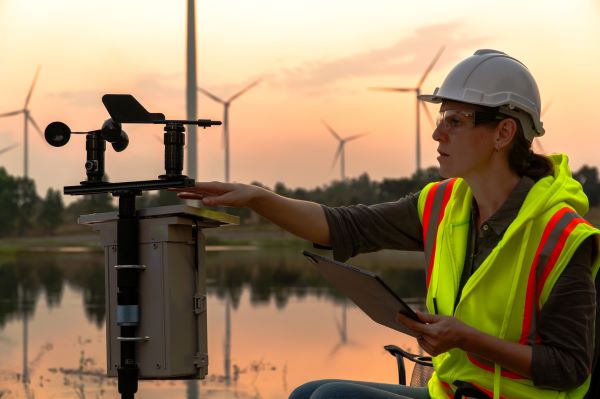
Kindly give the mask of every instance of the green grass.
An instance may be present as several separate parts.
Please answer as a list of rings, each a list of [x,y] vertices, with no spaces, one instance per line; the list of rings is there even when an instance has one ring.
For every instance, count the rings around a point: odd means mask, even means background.
[[[239,229],[235,231],[227,231],[226,234],[207,234],[205,244],[215,246],[254,246],[265,249],[278,247],[293,248],[300,248],[308,245],[305,240],[300,239],[288,234],[283,234],[279,231],[273,231],[271,235],[269,230],[255,230],[252,227]],[[58,248],[71,247],[84,247],[92,249],[100,249],[100,242],[98,236],[90,235],[89,238],[78,239],[73,236],[26,237],[13,237],[0,239],[0,255],[12,255],[25,252],[32,252],[32,248],[37,252],[47,250],[49,253]]]
[[[59,237],[51,236],[53,237],[39,237],[9,238],[0,239],[0,254],[15,254],[21,252],[29,252],[33,248],[40,249],[47,249],[50,251],[55,248],[68,247],[88,247],[91,249],[99,247],[99,242],[85,239],[77,240],[71,238],[67,240]]]

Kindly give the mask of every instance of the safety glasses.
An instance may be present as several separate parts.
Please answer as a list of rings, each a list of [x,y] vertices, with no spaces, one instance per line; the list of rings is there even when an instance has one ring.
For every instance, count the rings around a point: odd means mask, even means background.
[[[495,112],[477,111],[443,110],[439,112],[436,123],[437,127],[447,131],[459,131],[467,128],[471,128],[479,124],[503,120],[507,117]]]

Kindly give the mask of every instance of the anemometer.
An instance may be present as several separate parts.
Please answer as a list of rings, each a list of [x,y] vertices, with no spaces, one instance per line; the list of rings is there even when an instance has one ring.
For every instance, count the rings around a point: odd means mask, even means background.
[[[192,120],[168,120],[163,113],[150,113],[130,94],[107,94],[102,97],[102,101],[111,118],[106,120],[100,129],[86,132],[73,132],[64,122],[52,122],[45,129],[45,139],[51,146],[60,147],[68,143],[72,134],[85,134],[87,159],[85,165],[87,179],[78,186],[65,187],[65,194],[79,195],[131,189],[136,190],[148,190],[190,186],[194,184],[193,180],[182,174],[183,166],[183,155],[185,142],[184,125],[195,125],[205,128],[221,124],[221,122],[206,119]],[[106,142],[110,142],[117,153],[126,149],[129,143],[128,135],[122,128],[122,123],[143,124],[164,124],[164,160],[165,174],[160,176],[158,180],[121,183],[103,183],[104,173],[104,155],[106,148]]]

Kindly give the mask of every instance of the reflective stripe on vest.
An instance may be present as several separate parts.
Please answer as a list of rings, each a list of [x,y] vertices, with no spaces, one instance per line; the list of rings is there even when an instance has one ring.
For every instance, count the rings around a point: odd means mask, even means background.
[[[495,363],[491,362],[488,360],[482,357],[472,353],[467,353],[467,357],[470,362],[476,366],[491,373],[495,373]],[[504,368],[501,368],[501,376],[506,378],[513,379],[526,379],[528,378]]]
[[[544,230],[530,269],[528,281],[521,337],[518,343],[526,345],[532,345],[541,341],[537,329],[537,322],[539,315],[539,299],[544,285],[563,249],[568,236],[579,223],[590,224],[570,208],[566,207],[560,209],[551,217]],[[495,364],[486,359],[472,353],[468,353],[467,357],[471,363],[480,368],[493,373]],[[522,379],[527,378],[514,372],[501,368],[501,376],[512,379]]]
[[[444,215],[445,209],[450,197],[456,179],[450,179],[434,184],[428,192],[423,213],[423,237],[425,248],[425,257],[427,265],[426,284],[429,288],[430,279],[435,257],[436,239],[439,225]]]
[[[481,386],[474,383],[471,383],[471,384],[482,392],[489,396],[491,398],[495,397],[494,396],[494,393],[491,391]],[[500,394],[499,399],[507,399],[505,396],[501,395]]]
[[[454,391],[451,385],[445,381],[439,380],[442,387],[443,387],[444,391],[448,397],[449,398],[451,399],[454,398]]]
[[[537,332],[537,321],[539,314],[539,298],[545,283],[559,256],[569,235],[578,224],[583,223],[590,224],[586,220],[582,218],[570,208],[566,207],[556,212],[552,217],[546,226],[544,231],[531,267],[528,281],[522,331],[519,343],[531,345],[540,342],[540,338]]]

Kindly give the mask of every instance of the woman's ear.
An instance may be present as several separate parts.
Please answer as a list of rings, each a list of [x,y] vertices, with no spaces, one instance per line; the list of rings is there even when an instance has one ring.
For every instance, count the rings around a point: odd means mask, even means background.
[[[506,118],[499,123],[496,130],[496,140],[495,147],[497,151],[501,150],[507,147],[511,142],[515,136],[518,128],[517,123],[514,119],[510,118]]]

